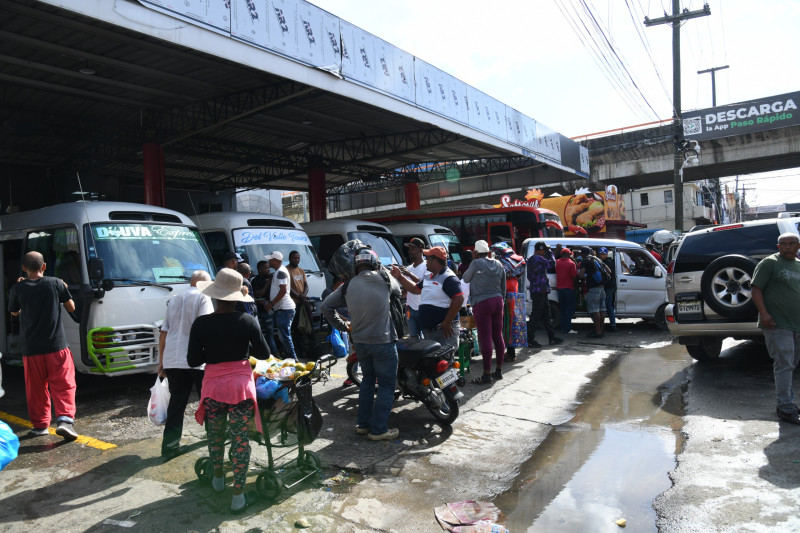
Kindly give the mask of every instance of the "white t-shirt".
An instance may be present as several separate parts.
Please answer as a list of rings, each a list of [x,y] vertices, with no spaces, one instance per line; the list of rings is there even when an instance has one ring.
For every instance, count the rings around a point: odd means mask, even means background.
[[[211,298],[203,294],[195,287],[191,286],[189,290],[169,300],[161,330],[167,333],[162,361],[164,369],[190,369],[187,360],[187,351],[191,327],[196,317],[213,313],[213,306]],[[203,369],[205,365],[202,365],[196,369]]]
[[[427,269],[426,262],[423,260],[418,266],[408,265],[407,267],[409,271],[416,275],[419,280],[422,280],[424,275],[427,273]],[[411,294],[410,292],[406,294],[406,303],[411,309],[418,310],[420,302],[421,295],[417,294]]]
[[[286,285],[286,292],[280,301],[276,302],[272,309],[275,310],[286,310],[295,309],[295,304],[290,295],[289,285],[290,277],[288,271],[285,266],[282,265],[275,273],[273,276],[270,288],[270,301],[274,301],[280,290],[281,285]]]

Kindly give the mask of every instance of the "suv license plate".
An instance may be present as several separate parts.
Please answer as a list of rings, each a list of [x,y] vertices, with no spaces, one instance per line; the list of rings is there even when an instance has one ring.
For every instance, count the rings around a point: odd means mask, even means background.
[[[440,376],[435,379],[440,388],[444,388],[455,383],[458,379],[458,374],[455,370],[451,368]]]
[[[686,301],[677,303],[678,309],[678,314],[698,314],[702,312],[701,302],[696,300],[694,301]]]

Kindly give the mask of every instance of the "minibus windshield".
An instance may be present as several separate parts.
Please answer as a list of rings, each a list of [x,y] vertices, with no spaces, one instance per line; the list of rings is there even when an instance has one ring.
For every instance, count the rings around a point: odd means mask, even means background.
[[[283,254],[283,264],[289,264],[289,255],[291,251],[297,251],[300,256],[300,267],[306,272],[318,272],[322,271],[313,248],[305,232],[298,230],[266,228],[262,229],[257,228],[239,229],[233,231],[235,251],[245,256],[253,271],[257,271],[257,263],[276,250]]]
[[[370,246],[378,255],[382,264],[388,266],[393,264],[402,265],[402,260],[396,248],[391,243],[391,235],[382,236],[366,232],[350,232],[348,235],[349,239],[357,239]]]
[[[215,270],[197,231],[184,226],[166,225],[143,223],[94,223],[86,227],[86,242],[89,259],[97,257],[103,259],[105,278],[117,280],[122,283],[138,284],[142,281],[158,283],[187,283],[195,270],[204,270],[210,273],[213,279]]]
[[[462,263],[463,261],[464,251],[462,246],[457,237],[453,234],[446,234],[438,233],[436,234],[432,234],[428,236],[432,246],[442,246],[448,251],[449,257],[454,263]]]

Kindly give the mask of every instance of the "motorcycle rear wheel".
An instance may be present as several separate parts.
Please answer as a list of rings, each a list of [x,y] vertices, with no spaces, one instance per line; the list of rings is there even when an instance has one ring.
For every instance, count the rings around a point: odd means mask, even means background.
[[[441,409],[425,404],[428,409],[437,420],[437,421],[443,425],[450,426],[457,418],[459,414],[459,404],[453,399],[446,396],[446,403],[450,412],[446,413]]]
[[[362,381],[362,376],[361,369],[357,360],[353,362],[347,362],[346,372],[348,377],[355,385],[360,386]]]

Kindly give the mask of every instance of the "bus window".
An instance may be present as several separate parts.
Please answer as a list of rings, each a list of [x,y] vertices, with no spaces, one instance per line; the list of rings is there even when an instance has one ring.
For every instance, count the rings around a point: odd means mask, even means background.
[[[388,267],[393,264],[402,265],[402,258],[395,246],[391,243],[390,238],[366,232],[350,232],[347,236],[351,239],[357,239],[370,246],[378,255],[382,264]]]
[[[511,223],[488,223],[489,243],[493,244],[501,242],[507,242],[514,249],[514,243],[512,233],[512,227]]]
[[[82,276],[78,248],[78,236],[77,229],[73,227],[66,227],[35,231],[28,234],[25,252],[36,251],[41,253],[47,266],[46,274],[63,279],[69,286],[80,285]]]
[[[203,233],[203,237],[206,243],[208,249],[212,256],[215,265],[219,267],[222,263],[222,257],[229,249],[225,232],[221,231],[211,231]]]
[[[455,263],[459,264],[464,262],[464,251],[462,246],[458,239],[455,235],[445,234],[430,234],[429,239],[432,246],[441,246],[448,250],[449,258]]]
[[[318,257],[327,264],[328,264],[336,251],[345,242],[342,236],[335,234],[326,234],[324,235],[309,236],[309,238],[317,252]]]

